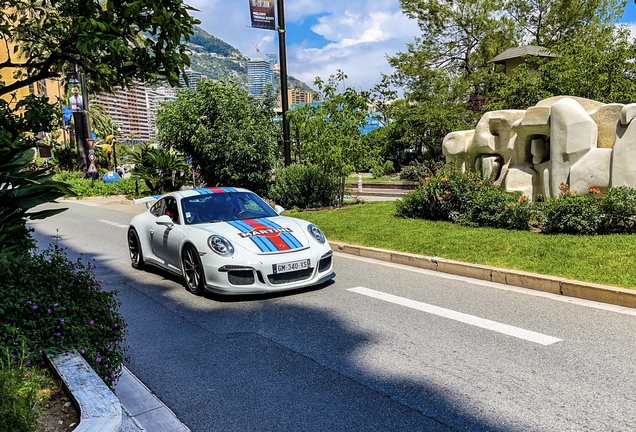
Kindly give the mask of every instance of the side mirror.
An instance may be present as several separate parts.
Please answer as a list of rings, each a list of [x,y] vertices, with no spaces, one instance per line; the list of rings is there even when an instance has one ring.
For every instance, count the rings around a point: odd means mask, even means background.
[[[278,205],[277,204],[274,208],[275,212],[279,215],[281,215],[285,210],[282,206]]]
[[[174,224],[174,223],[170,217],[166,215],[161,215],[163,216],[159,216],[156,220],[156,222],[158,225],[162,225],[167,227],[170,228],[175,225]]]

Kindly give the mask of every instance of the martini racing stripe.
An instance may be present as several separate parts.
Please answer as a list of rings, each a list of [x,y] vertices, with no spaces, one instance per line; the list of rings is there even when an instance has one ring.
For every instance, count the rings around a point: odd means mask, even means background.
[[[293,234],[286,232],[282,232],[278,235],[286,242],[288,246],[292,249],[302,248],[302,244],[297,240]],[[265,218],[254,219],[255,221],[269,228],[282,228],[281,226],[274,222]]]
[[[271,252],[291,250],[301,248],[302,245],[294,236],[287,232],[277,232],[274,230],[284,230],[285,228],[266,219],[248,219],[242,220],[228,221],[228,223],[245,235],[243,237],[249,236],[253,242],[257,245],[262,252]],[[265,231],[259,235],[258,231]]]
[[[221,193],[236,192],[236,188],[226,187],[210,187],[206,188],[200,188],[192,189],[195,191],[203,195],[208,194]]]

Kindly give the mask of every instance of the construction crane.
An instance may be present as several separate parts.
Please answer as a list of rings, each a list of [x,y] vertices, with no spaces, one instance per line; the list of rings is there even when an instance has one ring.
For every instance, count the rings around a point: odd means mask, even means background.
[[[260,57],[260,50],[258,46],[253,42],[251,42],[254,47],[256,51],[257,57]]]

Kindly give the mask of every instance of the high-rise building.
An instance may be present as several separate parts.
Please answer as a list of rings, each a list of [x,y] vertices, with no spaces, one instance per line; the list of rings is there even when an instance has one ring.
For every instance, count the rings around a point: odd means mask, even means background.
[[[105,108],[107,115],[111,117],[114,123],[118,125],[120,136],[125,137],[126,141],[132,143],[148,141],[156,136],[156,129],[154,125],[154,121],[157,105],[156,101],[159,97],[159,93],[147,87],[140,83],[135,83],[128,89],[122,89],[117,91],[113,94],[100,94],[96,96],[97,103]]]
[[[207,76],[204,75],[200,72],[195,71],[191,69],[186,69],[185,74],[188,79],[187,86],[183,74],[179,78],[179,83],[180,87],[186,88],[186,87],[193,91],[197,90],[196,89],[196,85],[197,81],[201,80],[203,81],[207,80]]]
[[[262,97],[269,85],[270,90],[269,91],[273,93],[273,74],[270,62],[259,58],[252,58],[247,62],[248,72],[248,78],[249,94],[256,97]]]

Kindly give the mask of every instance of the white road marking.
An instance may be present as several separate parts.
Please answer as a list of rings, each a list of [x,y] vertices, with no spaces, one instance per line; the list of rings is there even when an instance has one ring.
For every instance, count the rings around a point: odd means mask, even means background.
[[[128,228],[128,225],[119,224],[119,223],[107,220],[99,220],[99,222],[110,225],[125,229]]]
[[[562,341],[562,339],[508,325],[485,319],[459,312],[439,307],[397,296],[363,287],[356,287],[347,290],[349,291],[421,311],[446,318],[518,338],[547,346]]]
[[[605,303],[582,299],[525,288],[493,282],[487,281],[430,270],[369,258],[338,252],[334,252],[334,255],[338,257],[381,265],[393,268],[397,268],[408,271],[446,279],[458,280],[467,282],[476,285],[538,297],[546,298],[562,302],[629,315],[636,316],[636,308],[632,308]]]

